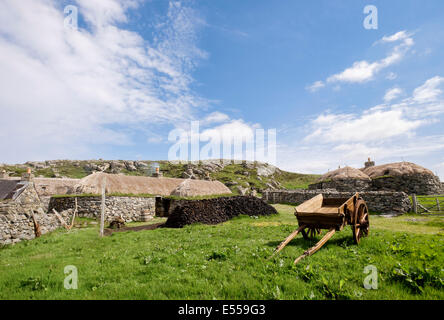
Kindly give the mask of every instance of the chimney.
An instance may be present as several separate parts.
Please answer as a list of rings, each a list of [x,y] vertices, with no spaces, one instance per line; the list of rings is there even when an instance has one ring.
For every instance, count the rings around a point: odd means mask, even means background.
[[[28,168],[26,173],[22,174],[22,180],[28,181],[32,181],[34,177],[34,176],[31,171],[31,168]]]
[[[373,160],[372,162],[369,156],[367,163],[366,161],[365,164],[365,168],[367,168],[375,166],[375,162]]]
[[[9,177],[8,172],[7,174],[6,170],[2,170],[0,173],[0,179],[8,179]]]
[[[159,178],[163,176],[163,174],[164,173],[160,172],[160,167],[158,166],[155,167],[155,172],[151,175],[154,177],[155,177]]]

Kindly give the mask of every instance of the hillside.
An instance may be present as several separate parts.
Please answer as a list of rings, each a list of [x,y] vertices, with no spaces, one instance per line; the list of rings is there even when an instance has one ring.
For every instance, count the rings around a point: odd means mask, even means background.
[[[150,175],[153,171],[153,167],[156,163],[165,177],[219,180],[237,194],[251,194],[260,193],[266,189],[288,189],[307,188],[309,184],[315,182],[320,175],[301,174],[284,171],[274,166],[258,162],[233,163],[229,161],[221,162],[217,160],[207,160],[183,164],[167,161],[139,161],[117,160],[100,160],[56,160],[36,162],[27,162],[23,164],[10,165],[0,164],[0,172],[4,171],[11,176],[21,176],[30,167],[36,177],[57,178],[82,178],[94,172],[103,172],[116,174],[135,175],[139,176]]]

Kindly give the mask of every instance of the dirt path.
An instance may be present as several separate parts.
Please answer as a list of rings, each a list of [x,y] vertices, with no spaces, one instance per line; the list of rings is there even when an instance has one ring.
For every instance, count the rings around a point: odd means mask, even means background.
[[[160,223],[158,223],[146,225],[131,227],[125,227],[118,229],[114,229],[106,228],[104,231],[104,235],[108,236],[115,232],[135,231],[149,230],[153,230],[163,226],[166,223],[162,222]]]

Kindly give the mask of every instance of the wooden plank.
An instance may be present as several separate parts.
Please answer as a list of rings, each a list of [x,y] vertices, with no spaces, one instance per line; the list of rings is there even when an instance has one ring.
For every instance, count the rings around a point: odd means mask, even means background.
[[[419,203],[416,205],[425,211],[431,213],[429,212],[432,212],[421,204]]]
[[[304,258],[313,254],[319,250],[331,237],[335,234],[336,230],[332,228],[324,236],[315,246],[311,248],[306,251],[294,261],[294,264],[296,264],[302,260]]]
[[[338,209],[338,207],[334,206],[322,206],[322,207],[318,209],[316,213],[325,214],[332,214],[337,215],[339,214]]]
[[[345,213],[344,211],[345,205],[352,213],[355,209],[355,200],[359,199],[359,194],[357,191],[353,196],[349,198],[346,202],[339,207],[339,212],[344,213]]]
[[[41,232],[39,224],[36,219],[33,211],[34,210],[30,210],[32,219],[33,220],[34,228],[35,237],[37,238],[41,236]]]
[[[323,199],[323,195],[321,194],[318,195],[306,201],[300,205],[296,207],[296,211],[299,215],[300,212],[314,212],[319,208],[322,206]]]
[[[297,234],[301,232],[305,227],[306,226],[300,226],[298,229],[293,232],[283,241],[280,244],[275,250],[272,256],[271,257],[273,256],[282,250],[291,240],[297,236]]]
[[[436,198],[437,210],[439,213],[441,211],[440,207],[440,203],[438,199],[439,198]]]
[[[412,196],[412,200],[413,210],[415,214],[418,214],[418,204],[416,194],[413,194]]]
[[[52,210],[62,225],[67,231],[69,227],[63,219],[55,209],[53,208]]]
[[[103,237],[104,235],[104,224],[105,206],[105,195],[106,181],[106,177],[105,177],[102,184],[102,192],[101,207],[101,211],[100,230],[100,236]]]

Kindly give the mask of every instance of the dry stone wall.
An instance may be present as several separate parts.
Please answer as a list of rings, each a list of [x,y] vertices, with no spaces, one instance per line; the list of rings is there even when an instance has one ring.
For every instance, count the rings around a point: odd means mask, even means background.
[[[46,214],[42,208],[37,194],[35,191],[32,181],[27,188],[23,191],[16,200],[0,201],[0,244],[12,244],[24,240],[30,240],[36,238],[34,223],[32,217],[32,212],[34,216],[40,228],[41,235],[54,230],[61,226],[60,222],[54,214]]]
[[[105,221],[111,221],[115,217],[121,216],[126,222],[139,221],[145,221],[147,216],[155,217],[155,199],[146,197],[126,197],[111,196],[106,197],[105,206]],[[95,219],[101,216],[101,196],[91,196],[85,197],[81,197],[77,197],[78,215],[81,217],[93,218]],[[50,213],[54,209],[59,212],[70,209],[74,209],[75,205],[75,197],[69,196],[71,197],[53,197],[50,201],[48,209]]]
[[[367,191],[359,193],[366,202],[370,211],[382,213],[403,213],[410,212],[412,208],[410,200],[407,194],[403,192],[385,191]],[[341,192],[333,189],[311,190],[304,190],[289,190],[265,191],[262,199],[269,203],[285,203],[298,205],[311,198],[322,193],[325,198],[350,198],[355,192]]]
[[[372,180],[372,190],[377,191],[382,191],[395,190],[404,192],[408,194],[426,195],[430,195],[439,194],[441,190],[441,183],[438,177],[433,175],[427,174],[412,174],[414,175],[390,176],[385,176],[374,178]]]
[[[354,190],[359,192],[371,190],[372,184],[370,180],[352,179],[339,179],[335,180],[323,181],[309,185],[309,190],[326,189],[334,189],[338,191],[342,191],[344,192]]]

